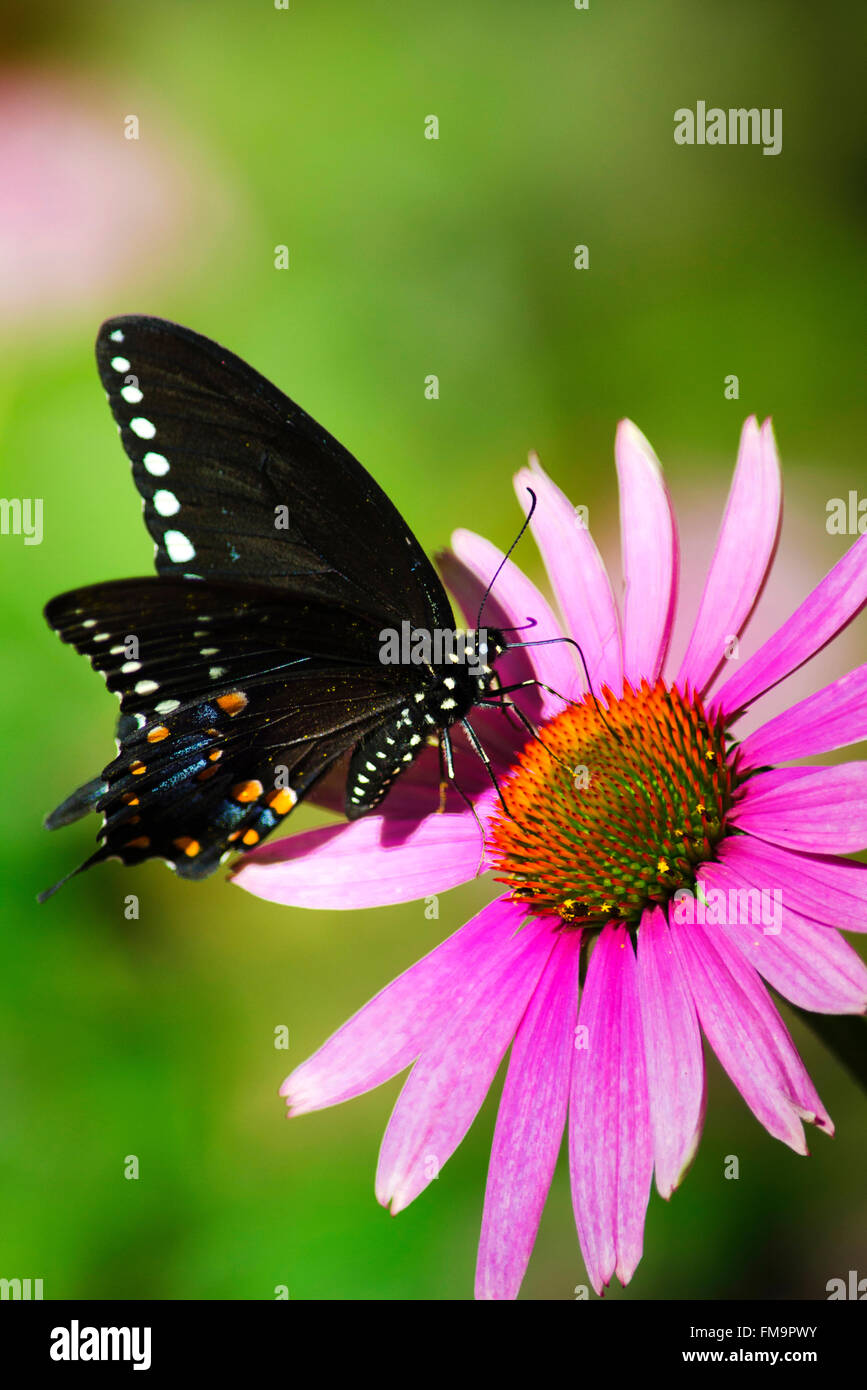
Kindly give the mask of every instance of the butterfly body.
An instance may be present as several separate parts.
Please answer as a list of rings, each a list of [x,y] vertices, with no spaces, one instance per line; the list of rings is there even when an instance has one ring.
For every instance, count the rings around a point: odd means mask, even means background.
[[[415,759],[429,741],[439,742],[438,735],[464,719],[476,704],[494,691],[496,682],[494,663],[505,647],[501,633],[490,629],[480,633],[472,631],[466,634],[466,655],[470,664],[457,660],[428,666],[419,670],[418,683],[393,719],[380,724],[358,744],[349,767],[346,791],[346,814],[352,820],[377,807],[396,777]]]
[[[393,782],[433,737],[452,764],[448,731],[496,688],[494,666],[506,643],[494,630],[467,634],[457,657],[388,660],[382,634],[408,624],[421,633],[458,636],[451,606],[435,570],[394,506],[357,460],[271,383],[211,340],[163,320],[129,315],[103,324],[97,339],[97,363],[154,539],[157,576],[99,584],[62,594],[47,605],[45,617],[61,638],[87,657],[121,701],[117,758],[48,817],[49,828],[64,825],[95,808],[104,818],[99,847],[82,868],[113,856],[130,865],[161,856],[185,878],[203,878],[232,852],[245,852],[262,842],[337,761],[349,759],[345,812],[353,819],[378,805]]]

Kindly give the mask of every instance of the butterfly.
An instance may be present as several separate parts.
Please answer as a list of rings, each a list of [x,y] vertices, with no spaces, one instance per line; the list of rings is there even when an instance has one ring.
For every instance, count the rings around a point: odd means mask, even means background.
[[[48,829],[66,825],[94,809],[103,816],[99,847],[74,873],[113,857],[131,866],[159,856],[186,879],[203,879],[234,852],[246,853],[271,833],[336,763],[348,758],[344,808],[350,820],[371,812],[430,741],[441,749],[441,800],[455,767],[449,730],[460,723],[490,771],[490,762],[466,718],[476,704],[497,703],[506,690],[497,680],[496,662],[509,645],[500,629],[459,630],[439,575],[396,508],[362,465],[297,405],[246,363],[204,336],[160,318],[122,315],[102,324],[96,342],[97,365],[155,544],[156,576],[101,583],[67,592],[48,602],[44,617],[60,638],[88,658],[120,700],[116,758],[47,817]],[[384,638],[409,631],[435,644],[409,660],[384,659]]]

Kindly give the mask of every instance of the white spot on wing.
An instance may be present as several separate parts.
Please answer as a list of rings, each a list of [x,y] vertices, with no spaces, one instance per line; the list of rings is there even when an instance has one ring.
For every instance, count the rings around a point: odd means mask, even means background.
[[[158,683],[152,680],[145,679],[136,683],[135,688],[135,692],[142,695],[149,694],[158,689]]]
[[[135,417],[130,420],[129,427],[138,437],[146,439],[152,439],[156,433],[156,429],[152,422],[143,417]]]
[[[195,557],[195,549],[189,540],[182,532],[175,530],[166,530],[163,539],[170,560],[176,563],[183,563]]]
[[[120,395],[128,404],[137,404],[141,402],[143,398],[143,392],[137,387],[132,385],[128,385],[121,388]]]
[[[166,714],[171,713],[180,706],[180,701],[176,699],[168,699],[158,703],[155,707],[155,712],[162,714]]]
[[[166,489],[158,489],[154,494],[153,499],[153,503],[156,510],[161,516],[171,516],[177,513],[180,509],[180,504],[176,496],[170,491]]]
[[[144,456],[142,461],[145,468],[152,476],[164,476],[169,470],[170,465],[167,459],[161,454],[155,452],[149,451]]]
[[[110,339],[115,342],[124,342],[124,333],[118,329],[111,332]]]

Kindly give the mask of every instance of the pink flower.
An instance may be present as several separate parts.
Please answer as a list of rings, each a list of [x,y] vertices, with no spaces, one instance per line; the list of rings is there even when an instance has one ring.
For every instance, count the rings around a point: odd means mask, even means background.
[[[677,670],[665,665],[676,600],[678,549],[674,519],[657,458],[634,424],[622,421],[616,438],[626,596],[619,610],[600,556],[569,502],[535,462],[515,479],[520,498],[531,484],[539,499],[532,523],[563,618],[563,629],[580,644],[600,707],[584,694],[573,646],[562,643],[507,653],[498,667],[505,685],[530,674],[578,704],[534,688],[524,705],[546,746],[513,730],[501,713],[474,712],[514,818],[508,818],[466,750],[458,773],[486,833],[458,800],[437,816],[435,754],[407,773],[390,793],[385,814],[296,835],[251,855],[236,877],[243,888],[275,902],[318,907],[368,906],[434,895],[491,867],[508,891],[375,997],[288,1078],[282,1089],[293,1116],[347,1100],[412,1067],[384,1135],[376,1183],[377,1199],[397,1213],[426,1187],[469,1130],[508,1047],[511,1053],[492,1149],[478,1257],[476,1296],[514,1299],[526,1270],[565,1128],[580,1247],[594,1288],[630,1279],[640,1259],[651,1176],[668,1199],[697,1151],[705,1105],[702,1031],[758,1121],[798,1153],[807,1153],[802,1121],[834,1129],[761,977],[797,1006],[824,1013],[862,1013],[867,1005],[867,968],[835,928],[867,931],[867,866],[839,856],[867,847],[867,765],[782,766],[867,737],[867,664],[847,674],[736,742],[737,720],[746,707],[811,658],[855,616],[867,599],[867,536],[860,538],[772,637],[748,659],[731,658],[771,565],[780,522],[781,479],[771,425],[745,424],[734,479],[688,649]],[[511,627],[535,616],[534,640],[561,632],[549,605],[510,561],[497,582],[489,624]],[[478,536],[460,530],[444,572],[470,621],[501,554]]]

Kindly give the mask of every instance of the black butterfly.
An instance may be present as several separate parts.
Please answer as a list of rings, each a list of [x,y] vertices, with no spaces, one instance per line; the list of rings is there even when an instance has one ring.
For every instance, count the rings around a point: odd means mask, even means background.
[[[74,590],[51,600],[44,613],[52,629],[89,659],[121,701],[117,756],[98,777],[74,793],[45,822],[53,829],[96,809],[104,815],[100,846],[80,869],[115,856],[128,865],[162,856],[185,878],[206,877],[230,851],[247,851],[271,832],[335,762],[351,750],[344,807],[352,819],[377,807],[394,779],[434,737],[446,777],[455,776],[449,729],[460,721],[477,752],[486,757],[465,717],[475,705],[501,699],[494,664],[508,645],[499,630],[471,632],[457,656],[415,664],[383,662],[383,632],[410,629],[461,638],[440,579],[397,510],[356,459],[287,397],[237,357],[189,329],[152,317],[124,316],[103,323],[96,342],[97,365],[143,502],[145,522],[156,543],[156,577],[111,582]]]

